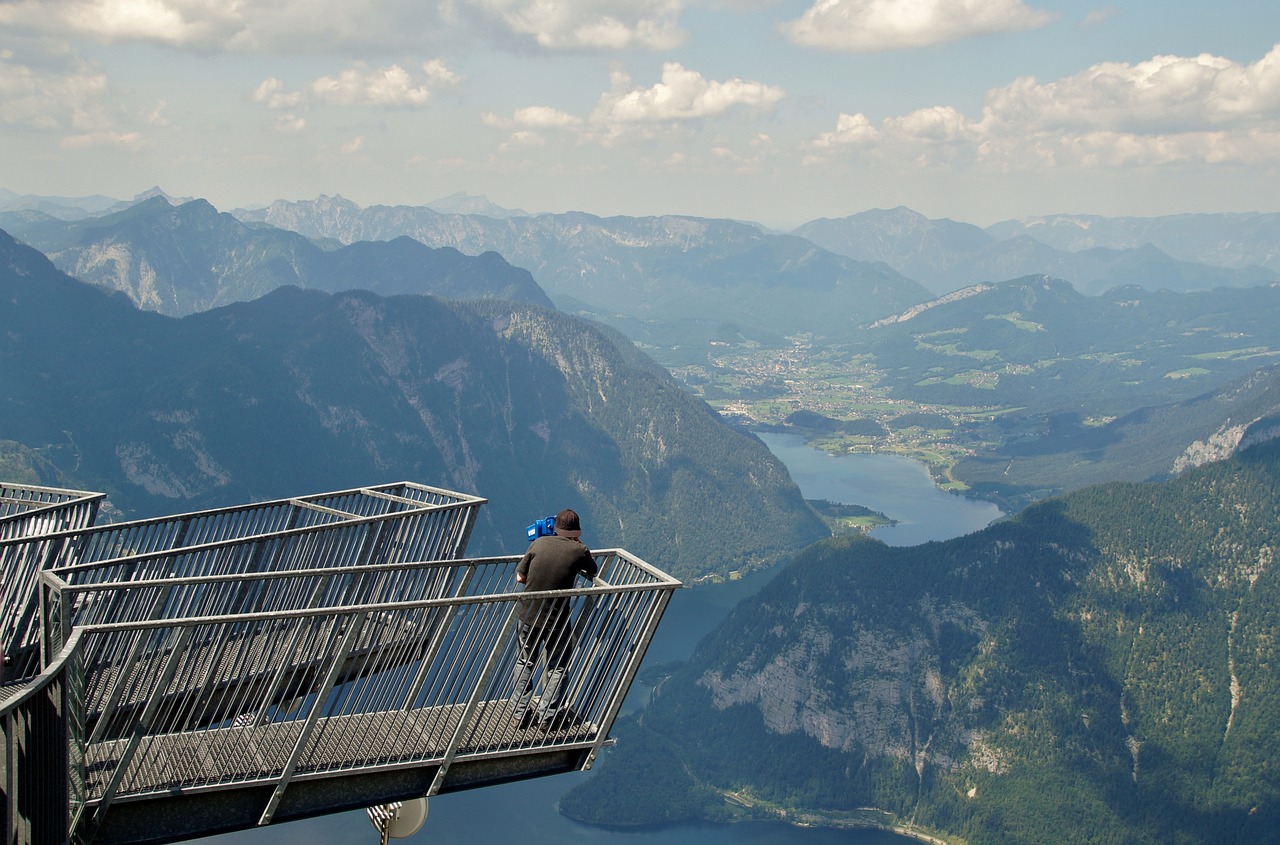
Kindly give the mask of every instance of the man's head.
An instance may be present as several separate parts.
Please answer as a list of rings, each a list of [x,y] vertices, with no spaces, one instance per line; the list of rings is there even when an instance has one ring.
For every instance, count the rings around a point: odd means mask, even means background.
[[[555,532],[558,536],[562,536],[577,540],[581,535],[580,523],[578,514],[574,511],[570,509],[563,509],[555,516]]]

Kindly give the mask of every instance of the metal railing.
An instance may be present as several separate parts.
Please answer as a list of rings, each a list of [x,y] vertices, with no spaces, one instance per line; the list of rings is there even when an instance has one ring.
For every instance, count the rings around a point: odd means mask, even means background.
[[[69,583],[116,582],[159,577],[185,577],[335,566],[360,566],[368,563],[457,557],[464,553],[482,498],[406,482],[114,524],[25,535],[0,541],[0,564],[5,572],[29,573],[29,587],[6,594],[4,640],[6,681],[33,676],[39,667],[37,605],[34,587],[35,573],[51,569]],[[116,602],[100,606],[98,619],[112,619],[111,613],[123,612]]]
[[[93,524],[99,505],[106,494],[94,492],[0,482],[0,540],[73,528],[81,528]]]
[[[411,767],[433,769],[430,794],[451,788],[450,767],[463,762],[575,747],[588,768],[607,736],[677,581],[622,550],[595,552],[600,574],[591,586],[554,592],[520,593],[514,579],[516,556],[283,571],[70,583],[59,570],[42,574],[49,654],[64,654],[63,634],[79,637],[84,684],[81,702],[82,745],[68,756],[83,761],[83,794],[71,796],[71,829],[86,841],[116,806],[217,790],[272,787],[257,823],[270,823],[290,783]],[[544,728],[522,722],[516,709],[519,607],[548,599],[563,602],[571,642],[562,698],[569,718]],[[107,604],[137,612],[110,622],[99,621],[95,609]]]
[[[105,494],[93,492],[0,482],[0,647],[6,657],[11,653],[10,643],[30,641],[29,633],[36,627],[34,596],[40,566],[38,557],[27,554],[27,543],[32,538],[82,530],[93,524]],[[0,680],[34,674],[35,664],[22,667],[12,667],[0,673]]]
[[[0,810],[4,811],[0,832],[6,845],[63,845],[70,841],[71,807],[84,805],[83,726],[79,719],[82,709],[83,678],[78,658],[82,641],[78,631],[72,635],[47,668],[0,705],[0,728],[5,756]]]

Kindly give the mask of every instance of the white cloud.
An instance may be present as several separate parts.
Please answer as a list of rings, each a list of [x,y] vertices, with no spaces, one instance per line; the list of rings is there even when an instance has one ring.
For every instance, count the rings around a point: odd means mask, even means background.
[[[1093,9],[1088,12],[1082,22],[1082,25],[1088,28],[1096,27],[1120,13],[1115,6],[1107,6]]]
[[[319,102],[348,107],[363,106],[378,108],[420,108],[428,104],[436,90],[456,84],[461,79],[438,60],[431,60],[422,64],[417,75],[397,64],[375,69],[357,61],[336,75],[319,77],[299,90],[287,91],[282,80],[270,76],[259,84],[250,97],[274,110],[306,108],[310,103]]]
[[[531,128],[554,129],[565,129],[577,127],[583,122],[580,118],[567,112],[544,106],[532,106],[519,109],[513,114],[513,120],[516,125]]]
[[[617,50],[625,48],[670,49],[680,45],[686,36],[676,23],[686,0],[531,0],[469,0],[465,4],[472,11],[518,36],[530,38],[540,46],[549,49]]]
[[[273,110],[291,109],[296,108],[302,103],[303,97],[302,92],[284,92],[284,82],[274,77],[270,77],[260,83],[252,95],[253,101],[265,104],[269,108]]]
[[[674,62],[664,64],[661,81],[648,88],[633,88],[629,77],[621,72],[613,74],[613,89],[600,97],[592,115],[592,121],[601,124],[647,123],[690,120],[721,115],[738,106],[759,110],[770,110],[786,96],[781,87],[736,78],[721,82],[706,79],[700,74]]]
[[[502,152],[507,153],[522,149],[545,146],[546,140],[541,134],[530,130],[517,130],[498,148]]]
[[[280,134],[290,135],[302,132],[306,128],[306,123],[305,119],[292,113],[287,113],[277,117],[274,126],[275,131]]]
[[[142,143],[142,136],[136,131],[122,127],[131,122],[160,124],[158,108],[148,115],[132,118],[120,104],[106,74],[94,65],[75,59],[59,68],[35,68],[16,59],[11,50],[0,51],[0,124],[28,131],[62,133],[62,145],[74,148],[108,145],[122,147],[135,147]]]
[[[323,76],[310,83],[310,92],[318,99],[343,106],[366,105],[385,107],[422,107],[432,98],[429,84],[418,83],[408,71],[398,65],[393,65],[379,69],[371,69],[362,63],[356,63],[335,76]]]
[[[312,53],[415,49],[443,29],[436,3],[388,3],[381,0],[3,0],[0,4],[0,30],[72,39],[80,38],[107,43],[144,42],[197,52],[288,53]]]
[[[127,149],[137,149],[146,145],[144,138],[138,132],[98,131],[65,136],[59,142],[59,146],[65,149],[80,150],[106,146]]]
[[[666,134],[689,122],[725,116],[736,109],[768,113],[786,96],[780,87],[735,78],[725,81],[709,80],[677,63],[666,63],[661,81],[647,88],[635,87],[627,74],[616,70],[611,76],[611,90],[603,94],[590,114],[584,117],[546,106],[530,106],[515,110],[509,118],[487,112],[481,116],[482,122],[494,128],[516,130],[504,149],[527,146],[542,142],[542,134],[552,132],[572,133],[579,141],[607,146],[626,136],[651,137]]]
[[[800,18],[780,25],[782,33],[796,44],[838,50],[871,51],[923,46],[953,41],[980,34],[1022,31],[1042,26],[1054,18],[1050,13],[1028,7],[1020,0],[817,0]]]
[[[1029,76],[988,92],[981,117],[971,120],[951,106],[938,106],[884,119],[876,124],[862,114],[840,114],[835,130],[816,137],[809,147],[814,161],[840,151],[940,166],[960,159],[1003,170],[1065,165],[1116,167],[1280,161],[1280,44],[1253,64],[1239,64],[1217,56],[1159,56],[1136,64],[1102,63],[1057,81],[1042,84]]]
[[[236,0],[72,0],[11,0],[0,5],[0,26],[19,30],[66,36],[83,36],[106,42],[138,41],[199,49],[212,49],[222,46],[243,29],[242,3]]]
[[[138,41],[203,52],[269,52],[310,53],[416,49],[435,38],[437,43],[454,42],[470,23],[503,39],[529,41],[549,50],[671,49],[684,42],[685,34],[677,22],[688,0],[442,0],[436,3],[386,2],[382,0],[3,0],[0,4],[0,29],[113,43]]]

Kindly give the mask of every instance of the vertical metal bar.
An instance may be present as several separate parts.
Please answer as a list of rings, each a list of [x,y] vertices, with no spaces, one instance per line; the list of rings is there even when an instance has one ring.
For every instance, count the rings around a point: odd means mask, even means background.
[[[428,674],[457,611],[458,606],[454,605],[446,610],[442,619],[432,623],[435,627],[435,632],[429,645],[423,654],[419,667],[406,691],[406,697],[400,709],[409,710]],[[467,569],[458,587],[454,592],[454,598],[463,596],[475,573],[475,565],[470,565]]]
[[[429,797],[438,793],[463,737],[473,718],[478,706],[479,696],[486,686],[502,653],[506,646],[517,617],[518,603],[512,602],[505,622],[479,678],[475,684],[461,718],[451,738],[427,795]]]
[[[127,656],[119,665],[121,669],[117,674],[107,699],[102,705],[97,721],[91,736],[86,740],[89,745],[99,741],[111,721],[109,714],[116,708],[122,695],[130,674],[128,668],[136,662],[147,638],[140,629]],[[149,620],[155,620],[164,606],[172,589],[171,585],[160,591],[147,618]],[[185,627],[184,632],[186,639],[190,638],[190,629]],[[88,702],[84,703],[87,711]],[[153,700],[159,697],[153,695]]]
[[[0,717],[0,727],[3,731],[5,743],[4,751],[5,759],[4,785],[5,813],[4,839],[5,845],[17,844],[17,789],[21,787],[18,782],[18,739],[16,735],[17,710],[10,710]]]
[[[326,704],[344,662],[343,658],[351,649],[368,616],[368,612],[360,612],[348,617],[346,631],[339,648],[332,657],[330,668],[323,683],[318,691],[310,713],[304,725],[270,799],[258,823],[260,825],[269,824],[287,788],[307,743]]]
[[[91,824],[94,829],[101,824],[138,747],[156,714],[164,695],[175,674],[194,631],[193,626],[184,626],[179,629],[178,637],[172,648],[151,696],[142,714],[135,723],[127,745],[120,757],[95,811]],[[138,641],[146,637],[146,629],[138,629]],[[106,719],[106,713],[100,718],[99,727]]]
[[[68,746],[68,831],[72,842],[77,840],[75,832],[87,808],[86,736],[85,731],[85,663],[83,657],[85,635],[80,632],[72,634],[76,645],[68,654],[64,664],[66,704],[64,712],[67,726]]]
[[[628,666],[616,684],[613,699],[608,706],[601,724],[611,724],[620,710],[628,690],[637,672],[658,625],[670,600],[673,590],[659,587],[657,601],[633,652]],[[584,767],[588,769],[592,766],[607,738],[606,731],[600,731],[588,754]]]
[[[262,701],[256,713],[254,724],[261,724],[272,701],[281,695],[281,688],[291,661],[295,659],[298,644],[304,634],[304,619],[297,619],[287,648],[282,651],[282,659],[270,684],[265,687]],[[322,594],[327,584],[331,582],[332,575],[318,580],[305,609],[313,609],[317,598]]]

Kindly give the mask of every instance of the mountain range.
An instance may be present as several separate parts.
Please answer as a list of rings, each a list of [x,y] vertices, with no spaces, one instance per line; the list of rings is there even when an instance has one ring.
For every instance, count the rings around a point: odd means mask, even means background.
[[[883,262],[906,277],[925,284],[936,296],[971,284],[1043,273],[1065,279],[1086,294],[1101,293],[1114,284],[1140,284],[1151,289],[1189,290],[1275,282],[1280,268],[1280,214],[1258,212],[1181,214],[1147,217],[1110,217],[1082,214],[1056,214],[1006,220],[984,227],[943,218],[931,218],[904,207],[865,210],[842,218],[821,218],[810,221],[789,232],[834,253],[867,262]],[[453,246],[470,254],[492,248],[521,265],[531,267],[500,248],[509,236],[501,227],[488,232],[483,221],[455,219],[473,217],[512,221],[516,228],[533,234],[544,229],[517,218],[555,218],[563,215],[533,214],[500,206],[481,196],[459,193],[417,206],[377,206],[363,208],[339,196],[297,202],[276,201],[264,207],[234,209],[230,213],[247,222],[266,222],[319,239],[334,238],[346,243],[410,235],[436,246]],[[98,196],[75,198],[21,195],[0,188],[0,212],[33,211],[69,221],[121,210],[140,201],[160,196],[177,205],[188,202],[153,188],[127,201]],[[652,218],[607,218],[612,230]],[[570,231],[585,215],[564,214]],[[772,235],[786,234],[745,222],[750,227]],[[701,218],[656,218],[695,221]]]
[[[562,799],[561,810],[576,819],[615,825],[775,817],[801,824],[907,826],[914,832],[975,845],[1122,843],[1261,843],[1280,837],[1280,676],[1274,670],[1280,655],[1280,571],[1275,564],[1280,513],[1280,441],[1273,440],[1160,484],[1104,484],[1035,505],[1015,517],[963,538],[903,548],[864,538],[836,538],[811,546],[702,642],[690,661],[651,679],[659,692],[645,709],[618,729],[619,745],[593,778]]]
[[[472,545],[476,553],[509,553],[525,544],[524,525],[548,512],[571,506],[583,515],[589,545],[626,548],[689,579],[768,565],[830,532],[767,448],[755,437],[728,425],[623,338],[600,326],[533,304],[493,299],[456,301],[421,295],[380,296],[364,290],[333,294],[293,287],[179,319],[140,310],[125,295],[82,283],[58,271],[42,254],[0,235],[0,473],[5,479],[102,490],[125,515],[139,517],[406,479],[487,497]]]
[[[1100,416],[1126,413],[1139,407],[1192,397],[1246,374],[1280,356],[1280,326],[1272,316],[1280,311],[1280,286],[1223,289],[1190,293],[1146,290],[1136,286],[1114,289],[1101,296],[1083,296],[1065,281],[1048,276],[1033,276],[995,284],[978,285],[885,319],[866,329],[848,349],[874,356],[883,366],[885,383],[897,395],[944,405],[1025,406],[1047,413],[1076,412]]]
[[[1280,488],[1279,288],[1265,277],[1269,216],[1250,216],[1230,240],[1227,215],[1200,219],[1206,233],[1176,257],[1158,242],[1182,222],[1055,218],[981,229],[894,209],[825,228],[833,246],[732,221],[483,213],[357,206],[337,197],[222,215],[205,202],[159,198],[93,215],[21,209],[1,218],[67,267],[105,268],[96,285],[70,277],[39,252],[0,232],[0,477],[106,491],[125,516],[141,516],[407,478],[488,497],[471,550],[494,555],[522,545],[526,523],[565,504],[583,512],[589,545],[624,546],[688,580],[794,560],[705,639],[685,665],[647,668],[655,700],[619,724],[619,748],[560,808],[578,820],[617,825],[766,817],[819,825],[896,825],[966,843],[1260,843],[1280,836],[1280,681],[1276,673]],[[942,424],[960,406],[972,421],[957,474],[1020,512],[970,536],[907,548],[831,533],[760,440],[726,423],[627,338],[663,351],[665,365],[718,344],[785,346],[793,335],[823,336],[822,359],[835,380],[865,362],[912,426]],[[1129,284],[1090,295],[1045,271],[980,281],[939,295],[888,257],[946,290],[959,266],[1016,267],[1021,254],[1057,260],[1071,243],[1106,273],[1130,261]],[[1222,269],[1195,267],[1216,230]],[[418,276],[447,256],[457,270]],[[485,208],[464,196],[453,207]]]
[[[795,236],[768,233],[753,225],[729,220],[672,216],[603,218],[578,212],[497,219],[476,215],[442,214],[425,207],[381,206],[362,208],[338,196],[306,202],[277,201],[258,213],[240,216],[310,236],[347,242],[407,236],[436,247],[451,246],[469,254],[492,249],[531,273],[560,309],[613,325],[668,365],[702,357],[708,344],[724,341],[778,346],[797,333],[846,338],[860,325],[929,298],[931,292],[883,264],[858,261],[827,251]]]
[[[200,199],[173,206],[165,196],[155,196],[116,212],[69,221],[30,211],[0,212],[0,227],[45,253],[61,270],[82,280],[125,292],[142,308],[173,316],[183,316],[232,302],[252,300],[286,284],[333,292],[359,288],[382,294],[429,293],[455,299],[494,298],[524,301],[550,307],[552,303],[527,271],[512,266],[493,251],[466,257],[453,248],[432,249],[406,237],[375,243],[357,243],[325,249],[299,234],[271,227],[248,226]]]
[[[864,261],[882,261],[940,295],[981,282],[996,282],[1034,274],[1049,275],[1070,281],[1077,290],[1088,295],[1101,294],[1118,285],[1137,285],[1149,290],[1200,291],[1214,288],[1255,286],[1280,282],[1280,215],[1186,215],[1170,218],[1107,218],[1066,215],[1000,223],[986,229],[946,219],[930,219],[905,207],[886,210],[877,209],[838,219],[819,219],[802,225],[793,232],[836,253]]]
[[[1186,400],[1142,407],[1102,423],[1090,423],[1078,413],[1061,413],[1042,416],[1033,431],[1010,421],[994,421],[987,432],[999,445],[986,453],[975,453],[960,460],[951,472],[970,486],[970,494],[998,502],[1007,511],[1016,511],[1034,501],[1053,494],[1111,481],[1143,481],[1165,479],[1204,464],[1224,459],[1249,446],[1280,436],[1280,367],[1271,365]]]
[[[563,307],[618,328],[669,369],[702,365],[726,349],[780,348],[799,336],[877,365],[877,382],[894,396],[922,406],[992,408],[992,416],[952,431],[969,453],[950,472],[973,492],[1014,510],[1045,495],[1112,478],[1134,480],[1160,476],[1205,454],[1219,454],[1224,439],[1272,413],[1269,400],[1243,399],[1252,416],[1185,414],[1186,407],[1228,411],[1223,402],[1204,400],[1280,354],[1276,314],[1280,285],[1248,285],[1182,292],[1131,283],[1091,296],[1048,274],[969,286],[939,297],[886,267],[887,262],[923,276],[941,273],[960,257],[1030,248],[1027,266],[1043,266],[1035,256],[1087,258],[1136,231],[1131,219],[1110,235],[1106,219],[1028,224],[1028,231],[1088,229],[1094,233],[1084,252],[1062,253],[1000,223],[1013,237],[998,243],[989,231],[954,221],[931,221],[907,209],[867,212],[838,221],[815,221],[796,231],[877,262],[852,261],[794,235],[770,233],[741,222],[672,217],[604,219],[583,214],[524,215],[463,194],[424,207],[362,207],[338,197],[221,214],[204,200],[175,201],[156,189],[136,203],[64,220],[31,208],[38,205],[67,208],[76,201],[29,197],[0,219],[72,276],[125,292],[142,308],[180,317],[232,302],[249,301],[285,284],[331,292],[360,288],[382,294],[430,293],[454,299],[507,299]],[[1235,254],[1266,242],[1269,216],[1252,215]],[[1250,270],[1194,266],[1202,281],[1244,281]],[[873,425],[881,433],[926,419],[910,413]],[[1129,266],[1155,247],[1125,250],[1110,269]],[[518,255],[517,267],[489,247]],[[1140,267],[1124,278],[1142,281]],[[1152,220],[1143,232],[1162,231]]]

